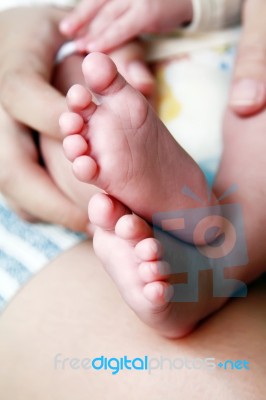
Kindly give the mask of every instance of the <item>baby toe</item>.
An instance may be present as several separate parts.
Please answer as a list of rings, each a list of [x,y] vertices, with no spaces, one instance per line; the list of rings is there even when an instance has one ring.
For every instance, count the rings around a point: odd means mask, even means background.
[[[60,116],[59,123],[60,129],[63,136],[66,136],[79,133],[81,132],[84,126],[84,122],[82,117],[78,114],[71,112],[65,112]]]
[[[66,97],[68,106],[70,110],[77,111],[81,111],[88,107],[90,104],[92,100],[92,95],[84,86],[77,84],[71,87],[68,92]]]
[[[125,215],[119,219],[115,227],[115,231],[118,237],[122,239],[136,242],[136,245],[140,241],[151,236],[152,235],[152,231],[149,225],[141,218],[136,215],[129,214],[131,215]]]
[[[120,218],[129,212],[128,208],[120,202],[112,197],[103,193],[99,193],[92,197],[90,201],[88,209],[89,217],[90,221],[95,225],[100,227],[106,230],[114,230],[117,222]]]
[[[139,274],[141,279],[146,283],[150,283],[156,281],[164,280],[168,278],[170,276],[171,270],[170,266],[167,262],[163,261],[152,261],[150,262],[142,262],[139,266]]]
[[[148,238],[141,241],[136,245],[135,250],[136,255],[143,261],[155,261],[160,260],[163,254],[163,250],[162,246],[159,241],[153,238]]]
[[[66,137],[63,142],[63,146],[66,157],[72,162],[78,157],[87,153],[88,151],[88,145],[85,139],[80,135],[73,135]]]
[[[162,306],[168,304],[173,296],[174,293],[173,288],[169,283],[163,282],[152,282],[154,283],[149,283],[143,287],[143,293],[146,299],[150,301],[154,306]]]
[[[85,183],[91,183],[96,176],[97,175],[98,167],[96,161],[90,157],[85,155],[79,157],[74,160],[73,165],[73,171],[77,179]]]

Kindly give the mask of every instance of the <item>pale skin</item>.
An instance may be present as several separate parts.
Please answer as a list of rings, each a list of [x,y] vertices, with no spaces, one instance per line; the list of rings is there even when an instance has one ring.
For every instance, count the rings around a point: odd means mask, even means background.
[[[191,21],[193,17],[193,11],[191,1],[187,0],[178,1],[174,0],[163,1],[159,0],[103,0],[97,1],[83,0],[61,23],[60,28],[62,33],[71,37],[75,37],[77,46],[80,50],[97,51],[105,51],[116,46],[133,37],[146,32],[154,32],[159,33],[173,30],[183,23]],[[249,115],[259,111],[266,105],[265,40],[266,31],[265,24],[265,1],[261,0],[245,1],[243,9],[243,32],[241,36],[230,99],[230,105],[233,110],[240,115]]]
[[[61,131],[68,136],[64,143],[66,155],[73,163],[74,172],[79,180],[95,184],[121,201],[125,206],[101,194],[90,203],[90,218],[99,228],[94,236],[95,250],[118,287],[123,297],[140,318],[168,337],[179,337],[191,331],[197,322],[221,306],[225,300],[209,301],[207,307],[198,306],[190,308],[186,318],[182,317],[182,307],[171,302],[171,287],[168,282],[169,265],[162,264],[162,252],[157,242],[153,239],[151,229],[139,217],[127,215],[130,209],[150,222],[152,213],[161,210],[171,210],[171,198],[179,198],[179,207],[190,206],[178,193],[185,182],[197,193],[205,187],[198,171],[190,160],[176,147],[176,156],[164,154],[162,149],[169,149],[165,128],[151,116],[149,106],[130,90],[107,59],[100,55],[95,54],[87,57],[83,64],[83,71],[87,88],[98,95],[101,103],[97,108],[91,101],[90,92],[81,86],[74,86],[67,95],[70,112],[61,117]],[[232,273],[234,277],[249,282],[255,279],[265,270],[261,261],[265,257],[261,237],[265,236],[264,228],[259,223],[263,209],[264,194],[259,188],[264,186],[264,177],[255,164],[248,165],[246,174],[242,175],[245,167],[244,161],[250,152],[250,158],[263,164],[264,160],[263,145],[264,141],[263,128],[265,117],[264,113],[244,125],[242,118],[235,118],[228,112],[225,131],[225,150],[215,189],[219,194],[233,183],[238,183],[240,189],[237,195],[231,197],[231,201],[239,203],[243,206],[245,218],[245,226],[250,259],[250,264],[239,272]],[[249,114],[258,109],[258,104],[243,103],[235,109],[241,114]],[[240,58],[252,25],[252,17],[246,25],[240,48]],[[148,142],[149,154],[142,153],[146,168],[142,170],[141,153],[140,149],[146,147]],[[109,133],[113,131],[113,135],[108,136],[108,144],[105,148],[104,130]],[[105,127],[98,119],[104,115],[107,122]],[[116,149],[117,158],[112,162],[112,148]],[[251,133],[255,126],[257,131],[256,142]],[[236,69],[236,79],[241,77],[238,63]],[[126,115],[125,100],[128,110],[128,128],[126,124]],[[150,144],[146,139],[145,132],[152,136]],[[138,199],[138,184],[143,188]],[[123,129],[126,140],[126,146],[121,136]],[[159,194],[151,188],[158,188],[158,182],[160,186]],[[166,166],[161,165],[160,160],[167,160]],[[243,133],[238,144],[239,129]],[[191,180],[191,176],[196,177],[197,185]],[[181,172],[180,164],[172,159],[181,159]],[[138,143],[139,137],[143,139],[142,146]],[[92,81],[93,70],[98,71]],[[253,201],[257,203],[254,215]],[[234,129],[235,136],[228,140]],[[154,154],[151,142],[155,143]],[[179,178],[174,172],[179,169]],[[127,175],[127,182],[123,174],[124,170]],[[134,120],[134,109],[138,118]],[[154,165],[154,170],[150,169],[148,165]],[[177,187],[177,192],[173,192],[173,186]],[[128,270],[122,267],[128,263]],[[127,152],[130,163],[126,162]],[[164,132],[161,140],[159,132]],[[159,153],[155,142],[159,143]],[[138,175],[138,183],[133,181]],[[110,170],[112,179],[107,176]],[[154,184],[146,184],[152,181],[154,177]],[[130,131],[134,140],[130,140]],[[263,34],[263,28],[258,31]],[[127,100],[123,99],[124,92]],[[229,165],[234,166],[230,171]],[[253,189],[254,182],[257,189]]]
[[[35,149],[28,130],[33,129],[43,132],[48,137],[61,139],[58,130],[58,116],[65,108],[64,98],[46,81],[50,77],[54,55],[63,40],[55,27],[63,16],[61,11],[45,7],[41,8],[14,9],[0,13],[1,60],[0,73],[0,101],[5,110],[1,110],[2,129],[1,138],[5,143],[4,150],[0,155],[0,189],[5,195],[13,209],[22,217],[31,221],[42,220],[65,225],[73,229],[86,229],[87,221],[86,213],[73,205],[51,180],[44,169],[39,167]],[[237,96],[231,96],[230,106],[235,112],[248,114],[256,112],[264,106],[266,101],[265,50],[265,0],[254,0],[245,2],[244,15],[244,29],[239,48],[239,56],[236,63],[233,85],[237,92]],[[153,84],[149,73],[142,61],[142,52],[126,50],[126,58],[123,53],[116,58],[121,72],[132,85],[148,95]],[[248,95],[248,102],[243,103],[243,90],[239,93],[238,88],[242,81],[248,80],[260,86],[258,98],[253,98]],[[17,160],[16,166],[9,162],[12,153]],[[25,196],[28,192],[34,193],[31,197]],[[50,104],[54,104],[52,116]],[[28,64],[29,58],[35,62]],[[135,58],[130,58],[132,54],[136,54]],[[51,195],[55,201],[50,202]],[[57,147],[56,142],[51,147]],[[72,219],[67,218],[71,213]],[[47,112],[42,112],[48,107]],[[41,33],[45,31],[45,36]],[[8,135],[8,131],[13,133]],[[20,141],[21,145],[17,146]]]
[[[265,279],[250,288],[249,296],[245,299],[236,299],[203,323],[199,328],[186,338],[177,340],[167,340],[136,319],[134,314],[121,299],[119,294],[95,255],[90,242],[85,242],[65,253],[51,263],[22,289],[0,318],[0,393],[4,393],[5,400],[23,399],[32,400],[45,400],[52,398],[59,400],[115,399],[144,400],[151,398],[155,400],[170,399],[168,400],[185,399],[205,400],[210,399],[222,400],[226,399],[265,400],[265,354],[262,349],[266,333],[265,308],[266,296],[266,286]],[[220,361],[246,359],[250,364],[250,370],[228,371],[217,369],[209,371],[204,369],[192,370],[185,369],[169,370],[165,361],[165,369],[152,371],[151,375],[137,371],[126,371],[115,376],[111,375],[109,371],[74,370],[66,366],[64,370],[54,368],[54,358],[59,353],[64,357],[90,358],[102,355],[109,357],[118,357],[126,355],[133,357],[146,355],[174,359],[185,359],[213,357]]]
[[[64,141],[65,154],[73,164],[73,172],[80,181],[96,185],[120,201],[104,195],[99,195],[91,201],[89,211],[90,220],[98,227],[94,237],[94,246],[96,253],[117,286],[123,298],[141,319],[166,337],[173,338],[181,337],[191,332],[198,322],[222,306],[227,298],[214,298],[208,283],[208,274],[204,273],[200,284],[203,295],[197,303],[170,302],[173,296],[173,288],[168,279],[173,265],[164,262],[161,246],[153,237],[152,230],[141,217],[150,222],[153,213],[197,207],[197,202],[182,194],[182,187],[187,186],[202,199],[206,198],[206,184],[201,171],[189,156],[183,151],[153,112],[147,100],[126,83],[108,56],[98,53],[92,53],[85,58],[82,67],[86,87],[81,85],[74,85],[67,94],[67,101],[70,111],[62,115],[60,119],[61,130],[66,137]],[[233,117],[229,113],[226,119],[225,134],[225,148],[215,190],[221,194],[234,183],[238,183],[238,193],[230,196],[229,203],[240,203],[244,210],[245,231],[249,253],[249,264],[245,267],[233,269],[231,278],[239,279],[248,283],[261,275],[266,270],[263,262],[265,253],[262,239],[265,235],[265,223],[260,224],[264,208],[264,192],[258,189],[265,185],[264,168],[265,159],[263,150],[265,141],[264,129],[266,112],[254,118],[250,124],[240,118]],[[91,92],[96,95],[100,104],[96,105],[92,101]],[[256,129],[256,141],[252,134]],[[132,214],[127,210],[132,210],[137,216]],[[226,235],[226,227],[221,227]],[[252,161],[246,163],[247,157]],[[258,162],[261,168],[257,170]]]
[[[251,282],[265,271],[265,259],[266,255],[264,246],[265,224],[263,208],[265,196],[265,177],[264,173],[265,163],[264,151],[265,137],[266,111],[248,122],[228,111],[225,122],[225,128],[224,141],[225,149],[215,185],[215,191],[222,194],[233,183],[237,183],[239,190],[224,202],[241,204],[244,212],[245,232],[249,257],[249,264],[244,268],[227,270],[231,278],[239,279],[245,282]],[[152,233],[144,221],[135,216],[129,215],[125,209],[111,199],[99,195],[91,201],[89,210],[91,218],[99,228],[96,232],[94,239],[95,250],[100,257],[110,275],[115,281],[128,302],[126,279],[123,274],[132,273],[131,265],[135,265],[135,271],[141,283],[134,283],[135,287],[142,291],[143,296],[151,302],[150,313],[158,303],[154,293],[150,293],[151,282],[157,286],[168,277],[162,275],[160,265],[163,259],[160,250],[154,250],[154,245],[158,248],[158,244],[152,237]],[[191,319],[195,321],[218,308],[223,304],[225,299],[220,301],[214,300],[211,293],[207,293],[196,306],[192,304],[188,305],[168,303],[168,307],[174,315],[176,325],[176,334],[182,334],[182,330]],[[151,320],[143,315],[144,302],[139,314],[137,307],[133,308],[141,318],[161,332],[169,336],[167,323],[163,328],[162,319],[158,325],[156,320]],[[113,206],[116,211],[116,217],[120,209],[120,216],[115,218],[112,231],[106,229],[102,216],[110,219],[113,211]],[[202,283],[203,293],[208,292],[208,287],[202,274]],[[120,257],[116,258],[114,249],[110,254],[115,245],[119,250]],[[132,264],[128,264],[128,272],[124,267],[131,255]],[[103,242],[109,251],[103,251],[102,246]],[[246,164],[247,159],[257,161]],[[124,241],[124,258],[121,254]],[[254,141],[254,128],[257,136]],[[236,157],[236,148],[239,153]],[[232,166],[229,171],[228,165]]]
[[[58,24],[66,12],[57,8],[49,7],[27,7],[7,10],[0,13],[0,56],[1,60],[0,71],[0,117],[1,131],[0,168],[0,190],[4,195],[11,208],[23,218],[30,221],[43,221],[63,225],[71,229],[79,231],[87,231],[88,218],[85,203],[80,207],[80,201],[76,202],[68,195],[69,191],[62,191],[62,185],[56,185],[47,170],[39,164],[39,156],[31,134],[32,130],[42,132],[42,140],[50,143],[50,155],[54,148],[58,149],[57,157],[65,165],[64,157],[60,152],[62,138],[58,126],[58,117],[66,108],[64,96],[51,84],[54,67],[54,57],[65,40],[58,30]],[[134,86],[147,95],[151,94],[154,85],[153,78],[143,61],[143,51],[139,43],[131,43],[121,48],[117,49],[112,55],[120,70]],[[70,81],[69,85],[77,81],[74,64],[72,68],[72,75],[75,81]],[[12,158],[16,159],[16,165],[9,162]],[[60,89],[67,91],[69,87],[65,85]],[[72,175],[70,172],[64,176],[69,176],[69,182]],[[60,86],[61,82],[57,79],[56,85]],[[69,61],[66,66],[69,75]],[[58,168],[58,163],[53,164]],[[63,188],[67,187],[66,183]]]
[[[76,205],[82,210],[87,213],[87,205],[90,198],[99,191],[95,186],[87,185],[76,180],[71,170],[71,165],[64,157],[62,146],[59,142],[54,140],[46,135],[41,135],[40,140],[40,144],[42,155],[48,172],[62,192]],[[127,44],[117,49],[111,53],[111,57],[115,62],[122,74],[128,78],[131,84],[148,97],[152,94],[154,87],[154,80],[148,68],[144,63],[143,58],[144,56],[143,49],[140,43],[136,41]],[[54,72],[54,77],[53,84],[65,95],[72,84],[77,82],[84,83],[84,79],[81,73],[81,64],[84,57],[77,55],[72,55],[57,66]],[[93,227],[88,219],[85,231],[91,236],[93,233]]]
[[[5,110],[1,110],[1,118],[6,128],[1,129],[2,141],[6,142],[2,149],[10,149],[0,154],[1,171],[0,176],[0,188],[14,210],[22,217],[31,221],[42,220],[62,224],[74,229],[86,229],[87,219],[86,214],[72,204],[54,184],[44,170],[39,167],[35,149],[29,133],[29,129],[34,129],[45,133],[50,138],[61,138],[58,129],[58,116],[65,108],[64,98],[48,84],[47,79],[51,75],[52,61],[55,53],[63,40],[55,27],[60,21],[63,15],[61,11],[45,7],[29,9],[14,9],[0,13],[1,23],[0,34],[1,38],[0,95],[1,104]],[[230,106],[235,112],[248,114],[256,112],[263,108],[266,102],[265,49],[265,2],[261,0],[254,0],[245,2],[244,15],[244,29],[239,48],[239,56],[236,64]],[[123,74],[132,85],[147,94],[152,85],[151,78],[138,55],[135,60],[122,57],[118,57],[118,63]],[[239,90],[239,84],[244,81],[251,81],[255,86],[259,85],[258,97],[253,97]],[[11,154],[17,159],[16,167],[8,162]],[[31,198],[24,196],[27,192],[35,193]],[[55,104],[52,116],[49,104]],[[45,38],[40,29],[40,24],[45,31]],[[248,95],[248,100],[243,101],[244,95]],[[11,136],[4,133],[8,131],[13,132]],[[49,200],[52,195],[54,199],[53,204]],[[29,64],[28,59],[35,60]],[[13,29],[10,36],[10,25]],[[23,142],[19,147],[18,142]],[[73,217],[70,221],[69,214]],[[24,187],[23,191],[18,189]],[[43,112],[48,107],[47,112]]]
[[[116,47],[129,40],[130,40],[143,33],[158,33],[169,32],[181,25],[190,22],[192,18],[192,4],[190,0],[133,0],[83,0],[60,24],[61,33],[71,37],[78,37],[76,44],[80,50],[95,51],[100,51],[105,52]]]
[[[89,397],[103,399],[108,394],[110,398],[146,399],[148,395],[155,400],[164,398],[176,400],[177,392],[181,399],[191,398],[200,400],[209,398],[234,400],[238,398],[260,400],[265,398],[264,373],[266,367],[264,353],[260,350],[266,334],[265,317],[265,282],[258,283],[250,289],[248,298],[234,301],[211,318],[207,320],[189,337],[176,341],[169,341],[159,336],[137,320],[123,302],[94,255],[90,243],[83,243],[57,259],[32,281],[17,297],[1,317],[0,344],[0,392],[5,394],[6,400],[12,400],[18,397],[27,399],[42,400],[53,397],[59,400],[67,400],[76,397],[81,400]],[[252,370],[240,374],[222,373],[215,371],[210,375],[204,371],[193,372],[184,370],[169,372],[168,370],[160,371],[152,377],[137,374],[121,375],[115,380],[109,374],[91,375],[77,371],[53,371],[53,359],[57,352],[72,356],[97,355],[94,349],[100,349],[102,353],[116,356],[121,353],[160,355],[171,358],[212,356],[223,359],[228,358],[236,359],[245,358],[250,361]],[[251,122],[250,131],[254,139],[254,129]],[[239,129],[238,144],[242,143]],[[14,102],[14,109],[22,103]],[[259,220],[253,220],[262,229]],[[253,75],[257,74],[253,64]],[[256,175],[256,167],[252,171]],[[60,152],[60,142],[57,147]]]
[[[65,12],[50,8],[19,8],[0,12],[0,37],[1,47],[0,84],[1,141],[0,160],[0,189],[10,205],[20,216],[32,221],[38,220],[49,221],[65,225],[72,229],[85,230],[87,222],[86,213],[80,209],[68,199],[66,195],[59,190],[45,170],[38,162],[38,153],[32,139],[31,129],[44,132],[45,135],[59,139],[58,125],[57,118],[65,108],[64,97],[49,84],[52,74],[54,57],[58,49],[63,44],[63,38],[57,30],[57,26]],[[16,159],[16,166],[10,162],[10,157]],[[68,214],[73,214],[73,220],[68,220]],[[51,113],[50,104],[55,104]],[[50,115],[48,122],[45,113]],[[29,197],[27,193],[35,193]],[[53,197],[53,202],[49,201]]]
[[[112,224],[117,222],[114,217],[114,220],[111,223],[110,227],[113,227],[113,225]],[[144,213],[149,212],[149,211],[146,211],[144,210]],[[184,157],[184,153],[182,153],[182,150],[180,154],[183,154]],[[199,173],[199,177],[201,174],[198,172]],[[108,223],[108,219],[107,219],[107,223]],[[127,201],[124,202],[127,203]],[[117,215],[119,216],[119,213]],[[147,219],[150,219],[147,217]],[[148,260],[148,261],[151,261],[151,260]],[[86,171],[86,173],[88,172]],[[154,261],[153,259],[152,261]],[[255,274],[257,273],[255,272]],[[123,199],[122,200],[124,201]],[[147,278],[144,278],[147,279]],[[249,279],[246,279],[249,280]],[[192,164],[191,164],[192,165]],[[185,204],[185,203],[184,203]],[[133,208],[133,207],[132,207]],[[121,215],[120,216],[121,216]],[[145,215],[144,215],[145,216]],[[149,236],[149,235],[148,235]],[[139,239],[139,238],[138,239]],[[139,240],[138,240],[139,241]],[[252,279],[253,279],[253,278]],[[186,329],[185,329],[186,330]]]
[[[157,305],[160,307],[166,304],[161,304],[163,299],[163,301],[167,300],[167,297],[165,297],[165,292],[161,289],[166,289],[169,287],[167,283],[167,274],[158,280],[158,272],[153,276],[148,269],[148,275],[146,270],[143,275],[142,280],[145,284],[145,291],[149,301],[151,298],[151,303],[158,303]],[[181,336],[189,332],[194,326],[198,321],[200,319],[207,315],[214,310],[219,307],[222,302],[218,302],[218,304],[211,305],[210,309],[202,309],[200,315],[197,311],[195,314],[191,313],[193,319],[189,321],[184,321],[180,325],[180,318],[177,322],[177,326],[175,325],[170,327],[170,332],[168,325],[164,325],[162,333],[168,336]],[[203,182],[202,175],[195,165],[183,151],[179,147],[178,152],[178,158],[182,160],[182,165],[189,167],[184,169],[188,171],[187,178],[184,174],[184,182],[181,182],[180,187],[176,189],[180,194],[180,190],[183,185],[188,182],[188,180],[192,178],[192,182],[190,182],[193,188],[194,185],[193,178],[199,185],[196,189],[202,191],[202,194],[205,190],[205,187],[203,187]],[[141,206],[144,210],[134,210],[144,217],[149,220],[152,212],[160,210],[160,208],[163,203],[163,199],[155,196],[155,193],[153,194],[148,191],[146,196],[149,197],[156,198],[158,202],[156,206],[155,210],[151,210],[144,201]],[[122,192],[122,198],[119,194],[115,193],[117,189],[115,187],[113,190],[113,194],[130,207],[130,209],[134,209],[134,203],[140,203],[140,199],[135,199],[134,198],[132,202],[132,196],[125,195],[127,196],[125,198]],[[109,228],[114,228],[114,225],[119,221],[117,221],[121,216],[121,211],[117,206],[118,212],[117,214],[111,221],[106,218],[106,224],[109,224]],[[144,258],[140,260],[148,263],[155,262],[155,265],[157,260],[153,253],[151,256],[147,257],[147,250],[144,249],[144,256],[140,256]],[[147,323],[154,325],[154,321],[150,319],[153,312],[152,308],[149,308],[147,314],[146,312],[147,317],[143,318]],[[178,176],[172,176],[167,173],[161,176],[161,181],[165,178],[169,179],[170,175],[170,182],[172,178],[174,181],[178,181]],[[173,142],[170,138],[170,135],[166,135],[167,139],[166,140],[166,144],[169,139],[169,144],[161,146],[163,148],[170,147],[174,146]],[[151,176],[147,175],[149,176],[144,177],[143,186],[146,187],[149,180],[150,180]],[[86,102],[90,101],[90,97],[89,100],[84,95],[84,91],[80,99],[84,102],[84,98],[85,100],[85,109],[86,107]],[[180,206],[187,206],[186,199],[180,199]],[[150,238],[151,233],[147,228],[145,233],[144,238]],[[143,104],[144,106],[144,110],[148,109],[145,103],[141,103],[141,99],[139,102],[140,110]],[[140,238],[137,234],[137,237],[134,236],[134,242],[141,242]],[[161,159],[168,159],[168,153],[164,155],[162,152]],[[154,118],[154,114],[148,119],[151,121],[157,121]],[[129,302],[133,309],[136,308],[130,299]],[[89,74],[87,69],[85,75],[86,81]],[[167,209],[172,208],[173,204],[167,205]],[[82,108],[80,104],[80,100],[78,100],[78,108]],[[142,228],[138,230],[140,230],[143,237],[143,231],[146,230]],[[163,319],[165,322],[165,314],[166,313],[161,313],[161,317],[164,314]],[[105,189],[106,189],[106,185],[98,185]],[[170,325],[173,325],[173,318],[170,318],[171,322]],[[89,171],[89,169],[85,169],[86,175]],[[133,178],[133,188],[136,183]],[[159,319],[159,324],[162,325],[162,320]],[[161,126],[158,131],[165,129]],[[127,286],[124,291],[126,292],[129,290]],[[194,172],[192,174],[190,167],[192,167]],[[172,187],[169,186],[170,193],[172,191]],[[131,198],[132,204],[127,201]],[[140,220],[137,220],[137,227]],[[257,270],[254,271],[255,275],[257,274]],[[124,81],[120,78],[120,83]],[[148,268],[152,266],[149,263]],[[163,280],[165,280],[165,284],[162,283]],[[129,87],[125,83],[125,87]],[[144,268],[140,266],[140,270]],[[249,278],[246,280],[253,279],[254,278]],[[141,287],[137,285],[137,289]],[[122,102],[124,97],[121,97]],[[117,72],[114,68],[113,71]],[[80,90],[83,87],[79,87]],[[85,95],[88,95],[87,91]],[[76,196],[79,198],[80,200],[80,196]],[[114,106],[116,107],[115,101]],[[142,317],[140,314],[139,312],[139,316]],[[84,108],[84,103],[82,105]],[[105,71],[102,72],[105,74]],[[61,179],[58,180],[61,182]],[[82,145],[84,145],[84,141],[83,143]],[[159,285],[159,289],[157,289],[158,287]],[[143,305],[141,302],[141,306]],[[93,219],[93,212],[92,217]],[[122,182],[123,185],[123,179]],[[142,224],[142,222],[139,223]],[[155,255],[158,256],[158,254]],[[111,271],[111,269],[108,270]],[[119,87],[119,82],[118,85]],[[71,100],[71,95],[70,98]],[[108,107],[107,110],[108,112]],[[145,134],[145,129],[144,132]],[[66,148],[67,150],[67,145]],[[85,150],[86,152],[86,147]],[[151,182],[152,184],[152,179]],[[100,225],[102,224],[97,224]],[[146,266],[147,267],[147,263]]]

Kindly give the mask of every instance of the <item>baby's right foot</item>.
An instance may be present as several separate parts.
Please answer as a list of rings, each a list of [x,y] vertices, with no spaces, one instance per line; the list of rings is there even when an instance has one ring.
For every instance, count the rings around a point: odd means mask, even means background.
[[[200,294],[199,302],[190,301],[186,298],[177,301],[177,296],[182,296],[182,284],[173,284],[172,278],[184,256],[177,251],[172,252],[171,260],[165,260],[165,249],[159,241],[155,239],[151,228],[143,219],[130,213],[128,209],[117,201],[104,194],[98,194],[91,199],[89,206],[89,218],[96,227],[93,243],[96,254],[104,265],[105,269],[116,285],[123,299],[142,321],[164,336],[171,338],[179,338],[185,336],[193,330],[198,322],[217,309],[225,302],[226,298],[212,298],[212,285],[207,277],[209,271],[201,271],[201,278],[198,283]],[[177,239],[165,234],[163,239],[164,245],[176,249]]]
[[[92,198],[89,207],[89,217],[97,227],[95,233],[93,241],[96,254],[104,265],[105,269],[116,285],[122,297],[129,306],[143,322],[155,329],[161,334],[169,338],[176,338],[188,334],[194,327],[197,321],[194,315],[187,315],[183,312],[178,312],[179,305],[170,301],[173,295],[173,288],[168,281],[170,270],[169,265],[161,259],[161,247],[159,242],[153,238],[152,230],[145,221],[135,215],[128,214],[126,208],[120,203],[104,194],[99,194]]]
[[[143,96],[129,85],[118,72],[114,64],[108,56],[98,53],[92,53],[86,57],[83,63],[83,73],[88,89],[80,85],[76,85],[71,88],[67,96],[68,105],[71,112],[63,114],[60,121],[61,129],[65,136],[64,147],[66,155],[73,163],[73,169],[76,176],[81,181],[93,184],[104,190],[119,200],[131,210],[150,222],[154,213],[198,206],[197,199],[188,197],[181,192],[186,185],[193,190],[199,198],[208,201],[205,179],[201,171],[193,160],[189,156],[176,142]],[[95,95],[100,104],[96,105],[92,100],[91,92]]]

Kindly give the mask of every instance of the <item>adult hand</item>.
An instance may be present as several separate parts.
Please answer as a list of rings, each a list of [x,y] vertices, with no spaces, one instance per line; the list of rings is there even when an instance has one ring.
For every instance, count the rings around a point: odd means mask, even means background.
[[[37,151],[33,141],[29,127],[45,134],[59,138],[58,117],[65,108],[65,101],[63,96],[49,84],[53,70],[55,54],[64,40],[58,32],[57,26],[61,18],[65,15],[63,11],[52,7],[25,8],[12,9],[0,13],[0,128],[0,190],[5,196],[13,209],[26,219],[36,219],[60,224],[76,230],[85,230],[88,216],[69,200],[56,186],[45,169],[39,165]]]
[[[37,131],[60,138],[58,126],[58,116],[65,108],[65,101],[62,95],[50,85],[54,64],[55,55],[64,40],[57,28],[57,24],[65,14],[62,10],[51,7],[39,7],[31,8],[25,7],[8,10],[0,13],[0,85],[0,102],[11,117]]]
[[[246,0],[243,11],[243,30],[239,46],[235,69],[234,73],[233,84],[229,102],[232,109],[239,115],[250,115],[260,111],[266,106],[266,4],[265,0]]]

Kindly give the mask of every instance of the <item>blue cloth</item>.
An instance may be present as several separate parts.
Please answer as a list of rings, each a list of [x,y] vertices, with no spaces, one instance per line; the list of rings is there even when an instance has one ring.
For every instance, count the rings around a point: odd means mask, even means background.
[[[67,250],[75,245],[79,242],[85,239],[85,235],[75,233],[58,226],[42,224],[31,224],[21,220],[17,215],[10,210],[0,195],[0,312],[4,308],[17,292],[23,284],[24,284],[47,264],[61,253]]]

